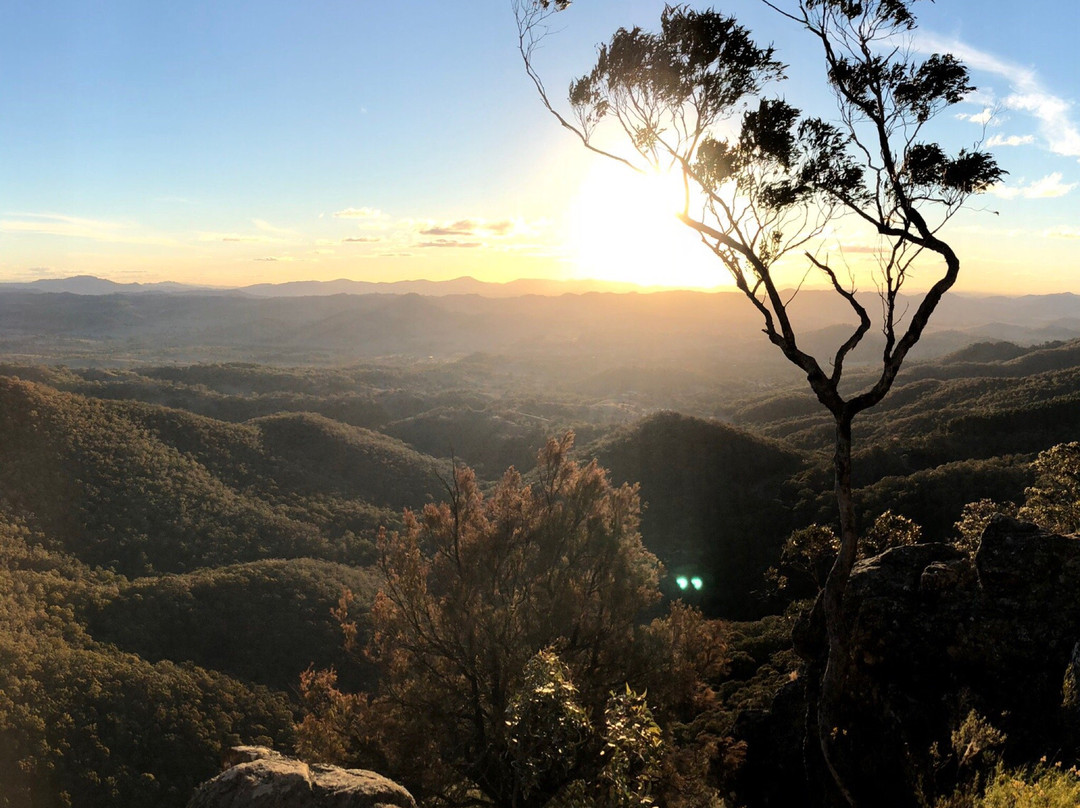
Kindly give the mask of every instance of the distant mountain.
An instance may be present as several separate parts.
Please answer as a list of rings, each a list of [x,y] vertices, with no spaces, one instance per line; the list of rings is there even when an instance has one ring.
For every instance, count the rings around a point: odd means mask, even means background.
[[[484,282],[468,276],[442,281],[420,279],[389,282],[373,282],[338,279],[330,281],[295,281],[280,283],[263,283],[240,287],[221,287],[170,282],[140,283],[120,283],[87,274],[68,278],[46,279],[21,283],[0,283],[0,293],[15,291],[46,292],[96,296],[122,294],[184,294],[243,295],[265,298],[384,294],[393,295],[418,294],[426,296],[473,295],[495,298],[516,297],[528,295],[556,296],[566,294],[583,294],[591,292],[630,293],[659,291],[662,287],[647,287],[629,283],[586,279],[577,280],[520,279],[504,283]]]
[[[469,295],[498,298],[532,295],[552,296],[593,292],[629,293],[654,291],[659,287],[645,287],[634,284],[595,280],[568,280],[520,279],[504,283],[483,282],[467,275],[452,280],[434,281],[421,279],[390,282],[368,282],[339,279],[331,281],[298,281],[275,284],[265,283],[243,287],[237,290],[244,294],[261,297],[323,296],[341,294],[418,294],[426,296]]]
[[[131,365],[138,362],[251,362],[281,365],[341,364],[370,358],[445,359],[480,353],[506,358],[545,358],[563,362],[562,383],[589,385],[589,379],[614,367],[690,371],[710,379],[721,373],[743,386],[791,380],[794,370],[763,336],[760,314],[737,292],[654,291],[649,294],[581,291],[590,287],[626,288],[590,282],[520,281],[490,285],[471,279],[370,284],[345,280],[255,286],[237,290],[201,289],[174,284],[119,284],[90,277],[0,286],[0,354],[19,361]],[[973,343],[1005,340],[1021,346],[1080,338],[1080,296],[1062,295],[980,298],[955,295],[946,299],[911,358],[922,360],[953,353]],[[825,364],[856,326],[851,306],[832,292],[804,289],[793,297],[789,312],[803,347]],[[872,329],[847,362],[851,368],[876,362],[883,345],[880,329]],[[871,294],[861,296],[864,307],[873,312],[880,302]],[[908,311],[917,304],[914,296],[898,303]],[[654,372],[654,385],[665,381]]]
[[[60,279],[43,279],[26,283],[0,283],[0,292],[13,291],[33,291],[45,293],[62,293],[84,295],[140,294],[149,293],[167,294],[176,293],[190,293],[202,291],[211,291],[211,287],[190,285],[167,281],[152,283],[119,283],[89,275],[81,275]]]

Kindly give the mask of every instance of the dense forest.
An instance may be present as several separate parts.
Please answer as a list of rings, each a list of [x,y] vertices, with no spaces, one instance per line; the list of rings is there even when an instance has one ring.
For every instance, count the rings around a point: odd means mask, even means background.
[[[399,745],[413,737],[398,716],[351,694],[376,692],[397,673],[371,629],[403,631],[399,613],[375,596],[402,568],[387,565],[410,539],[420,553],[441,535],[439,502],[513,511],[540,533],[549,514],[530,500],[529,485],[550,486],[550,501],[584,501],[610,520],[612,507],[628,514],[613,534],[643,542],[626,571],[642,589],[619,595],[631,656],[598,645],[608,673],[574,680],[580,712],[582,761],[595,742],[630,751],[596,716],[623,709],[627,727],[654,727],[670,752],[616,774],[599,769],[607,797],[567,791],[597,804],[633,793],[651,776],[667,805],[784,805],[768,767],[799,753],[799,701],[791,692],[805,664],[791,638],[815,596],[815,568],[827,554],[833,518],[828,422],[793,380],[717,388],[704,373],[612,364],[552,386],[511,358],[476,353],[454,358],[372,360],[341,367],[187,364],[108,367],[6,363],[0,369],[0,804],[6,808],[184,806],[196,784],[216,773],[223,749],[243,741],[379,768],[433,801],[439,787],[404,765],[386,740],[348,728],[341,710],[397,726]],[[1042,513],[1070,460],[1040,454],[1080,436],[1080,342],[1036,344],[982,343],[907,368],[889,399],[857,425],[855,469],[860,524],[877,531],[878,551],[897,545],[972,547],[989,511]],[[1007,734],[972,709],[967,756],[939,748],[938,782],[926,785],[926,799],[948,799],[954,787],[995,787],[995,765],[1034,763],[1040,739],[1013,727]],[[585,664],[564,646],[563,658],[522,656],[537,682],[563,682]],[[666,654],[683,661],[659,674],[648,662]],[[1069,766],[1068,751],[1057,745],[1041,753]],[[630,685],[622,702],[602,703],[622,683]],[[551,716],[513,713],[522,727]],[[553,455],[548,439],[575,434]],[[669,609],[679,599],[701,611]],[[1053,768],[1023,775],[1053,779]],[[771,759],[758,746],[767,730]]]

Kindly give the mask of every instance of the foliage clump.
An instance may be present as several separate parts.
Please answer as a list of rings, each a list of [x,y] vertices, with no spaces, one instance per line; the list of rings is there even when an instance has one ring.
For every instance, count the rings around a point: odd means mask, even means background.
[[[894,547],[909,546],[920,543],[923,539],[921,526],[905,516],[887,510],[876,518],[874,522],[864,535],[860,549],[864,557],[874,556]]]
[[[766,574],[767,580],[782,592],[792,589],[805,595],[814,594],[823,588],[826,577],[840,547],[839,539],[831,527],[818,524],[812,524],[794,531],[786,539],[782,548],[778,566],[770,568]]]
[[[300,726],[301,744],[335,757],[342,751],[324,735],[361,726],[368,732],[352,739],[343,762],[381,761],[416,794],[437,805],[471,796],[496,805],[644,805],[660,777],[664,752],[658,716],[670,723],[710,702],[705,677],[723,667],[724,636],[697,612],[678,605],[669,618],[642,624],[647,610],[658,602],[660,565],[642,544],[638,529],[640,509],[636,486],[613,486],[596,461],[583,466],[568,459],[574,436],[570,432],[539,452],[536,484],[529,484],[513,469],[485,496],[469,468],[458,468],[448,488],[449,501],[405,515],[405,531],[381,535],[379,564],[385,579],[371,612],[373,634],[366,651],[383,672],[377,695],[358,699],[335,693],[333,680],[307,673],[305,696],[314,708]],[[339,611],[349,641],[359,646],[359,628],[347,618],[347,597]],[[365,721],[353,721],[344,714],[351,710],[366,714]],[[693,737],[690,744],[709,745],[710,739]]]
[[[1029,769],[1010,770],[999,766],[981,791],[975,786],[938,801],[935,808],[1074,808],[1080,804],[1080,772],[1075,767],[1065,768],[1059,764],[1049,765],[1044,757],[1039,764]]]
[[[1037,477],[1036,484],[1025,491],[1026,502],[1019,512],[1020,519],[1028,519],[1053,532],[1069,534],[1080,530],[1080,441],[1057,445],[1039,454],[1033,464]]]
[[[977,549],[983,532],[993,516],[1001,514],[1013,517],[1017,516],[1017,506],[1012,503],[1001,503],[985,498],[964,506],[959,520],[955,523],[954,528],[958,537],[955,543],[957,547],[973,555]]]

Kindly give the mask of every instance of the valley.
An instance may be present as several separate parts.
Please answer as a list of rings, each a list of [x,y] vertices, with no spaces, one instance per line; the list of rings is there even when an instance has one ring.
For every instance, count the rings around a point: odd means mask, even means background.
[[[47,365],[8,360],[0,368],[0,508],[4,589],[3,764],[9,806],[58,804],[61,794],[79,793],[78,806],[129,804],[183,805],[191,788],[211,773],[219,747],[239,739],[291,746],[299,675],[310,666],[336,669],[342,688],[371,689],[378,673],[364,658],[346,654],[331,611],[346,588],[354,593],[362,617],[381,583],[376,564],[379,529],[401,530],[403,511],[445,499],[454,464],[468,464],[489,488],[513,465],[529,479],[546,439],[573,430],[576,458],[597,460],[615,483],[640,484],[643,544],[665,565],[660,590],[730,622],[734,636],[759,637],[714,685],[725,697],[729,734],[752,703],[760,710],[797,664],[789,643],[792,598],[814,592],[779,591],[767,581],[789,533],[812,523],[831,524],[829,425],[807,394],[782,374],[710,374],[709,346],[652,339],[654,354],[642,356],[631,343],[612,354],[623,330],[596,339],[605,348],[580,361],[567,342],[536,343],[525,353],[494,353],[530,342],[445,343],[440,354],[425,354],[437,340],[427,332],[392,355],[340,364],[260,364],[250,343],[237,341],[245,362],[160,363],[174,348],[164,336],[154,346],[159,364],[78,361],[62,349]],[[1039,453],[1080,433],[1080,341],[1031,345],[985,341],[908,367],[889,399],[857,425],[856,486],[861,524],[889,511],[917,522],[926,541],[952,543],[964,504],[984,499],[1019,503],[1035,477],[1029,462]],[[432,314],[433,300],[337,301],[358,340],[357,306]],[[160,689],[159,710],[146,715],[139,689]],[[111,319],[129,300],[104,300],[94,316]],[[644,301],[563,301],[563,305],[635,306]],[[677,576],[701,578],[701,590],[679,591]],[[151,747],[123,750],[148,730],[157,740]],[[470,333],[460,311],[445,329]],[[79,718],[86,710],[111,717],[105,722]],[[538,325],[518,321],[522,335]]]

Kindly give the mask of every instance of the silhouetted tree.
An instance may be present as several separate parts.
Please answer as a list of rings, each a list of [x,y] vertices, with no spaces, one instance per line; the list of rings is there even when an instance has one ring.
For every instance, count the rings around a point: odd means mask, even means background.
[[[915,27],[914,0],[795,0],[766,4],[807,31],[822,47],[828,83],[839,105],[835,122],[805,115],[782,99],[765,97],[762,91],[785,72],[771,47],[758,47],[732,16],[669,5],[662,13],[659,33],[621,29],[602,47],[592,71],[569,86],[570,113],[555,110],[535,65],[536,46],[549,33],[548,18],[566,5],[534,0],[515,0],[521,55],[545,106],[591,150],[641,171],[674,169],[681,176],[685,194],[680,220],[712,251],[761,318],[765,335],[805,375],[814,394],[835,420],[835,491],[839,513],[840,546],[820,600],[829,646],[817,723],[825,760],[848,803],[855,801],[830,761],[837,723],[826,709],[840,693],[850,646],[841,621],[842,600],[859,548],[851,481],[852,421],[883,399],[941,299],[958,278],[960,259],[939,233],[969,197],[998,181],[1003,173],[989,154],[970,148],[951,155],[923,132],[932,119],[972,90],[966,68],[950,53],[914,59],[899,43]],[[856,295],[854,272],[845,265],[842,252],[830,250],[830,225],[842,214],[866,227],[878,243],[875,257],[884,343],[878,376],[860,392],[840,390],[845,361],[874,325],[870,313]],[[805,273],[817,272],[850,307],[857,323],[826,364],[802,349],[790,306],[795,295],[780,288],[780,260],[805,260]],[[937,277],[912,311],[898,304],[900,291],[916,267]],[[599,136],[607,127],[623,134],[621,151]]]

